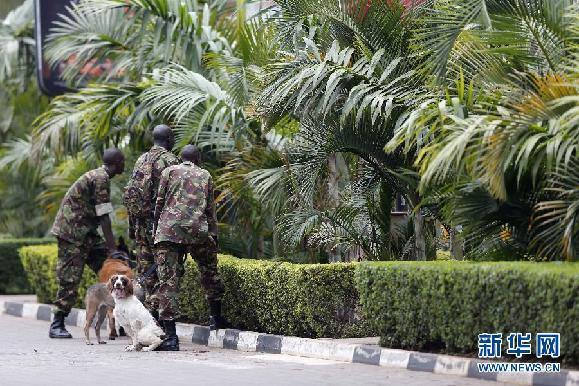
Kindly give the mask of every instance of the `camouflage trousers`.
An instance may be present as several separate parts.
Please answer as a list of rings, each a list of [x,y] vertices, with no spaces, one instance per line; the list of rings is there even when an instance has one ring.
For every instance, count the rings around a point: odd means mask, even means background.
[[[62,312],[67,316],[78,299],[78,290],[83,274],[85,264],[89,266],[96,274],[101,268],[107,256],[107,250],[103,241],[99,236],[88,237],[83,243],[72,243],[66,240],[58,239],[58,259],[56,267],[56,274],[58,289],[56,296],[54,313]]]
[[[184,270],[183,264],[186,253],[189,253],[198,265],[200,273],[201,283],[206,293],[206,297],[209,301],[222,299],[224,289],[224,284],[217,271],[217,247],[214,241],[211,239],[203,244],[189,245],[185,245],[168,242],[161,242],[155,246],[155,258],[158,265],[157,271],[159,278],[159,284],[156,290],[155,295],[159,302],[159,314],[161,320],[175,320],[180,316],[179,303],[179,290],[180,278],[183,276]]]
[[[141,276],[144,275],[155,262],[155,257],[151,245],[145,242],[138,242],[136,246],[137,269],[137,275]],[[152,271],[144,280],[142,283],[145,294],[145,300],[144,305],[149,311],[158,310],[158,302],[153,295],[159,280],[156,269]]]
[[[140,218],[135,218],[133,221],[134,232],[136,245],[136,256],[137,264],[136,271],[138,276],[144,275],[155,262],[154,251],[154,239],[152,234],[153,224],[152,219]],[[155,269],[141,282],[145,295],[144,306],[150,311],[158,310],[158,302],[153,295],[158,282],[158,276]]]

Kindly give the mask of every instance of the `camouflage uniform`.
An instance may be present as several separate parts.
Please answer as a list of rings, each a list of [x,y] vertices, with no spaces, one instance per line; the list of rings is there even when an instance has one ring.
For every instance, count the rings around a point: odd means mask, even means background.
[[[137,270],[137,275],[143,275],[154,263],[153,245],[153,224],[154,208],[157,197],[157,192],[162,171],[169,166],[178,164],[179,160],[174,154],[162,147],[155,145],[146,153],[140,156],[135,165],[131,179],[143,179],[147,177],[143,174],[151,172],[150,181],[150,200],[146,201],[142,203],[141,216],[138,217],[130,216],[129,220],[134,231],[134,237],[136,244]],[[146,278],[144,285],[145,295],[145,305],[150,310],[154,310],[158,308],[152,295],[158,279],[155,271]]]
[[[158,265],[159,285],[155,293],[159,303],[160,320],[174,320],[179,317],[178,296],[179,282],[183,272],[183,260],[186,253],[190,253],[198,264],[201,276],[201,283],[205,289],[207,300],[220,300],[224,291],[224,285],[217,271],[217,227],[214,203],[213,182],[209,173],[190,162],[183,162],[182,164],[170,167],[164,170],[161,177],[155,211],[157,226],[155,236],[155,258]]]
[[[56,270],[58,289],[55,303],[55,312],[62,312],[67,316],[77,299],[78,295],[78,288],[84,268],[85,262],[97,274],[107,256],[107,250],[103,240],[97,233],[98,226],[100,225],[99,216],[107,215],[114,210],[110,201],[110,178],[104,167],[89,171],[82,176],[69,188],[62,202],[51,231],[58,238],[58,260]]]

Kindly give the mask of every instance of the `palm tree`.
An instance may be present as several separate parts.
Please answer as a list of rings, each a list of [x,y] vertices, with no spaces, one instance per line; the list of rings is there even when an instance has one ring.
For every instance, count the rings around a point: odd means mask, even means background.
[[[577,242],[576,211],[571,202],[570,211],[563,216],[567,221],[558,221],[562,215],[560,206],[542,203],[559,183],[548,180],[550,175],[558,181],[571,181],[564,177],[570,170],[564,166],[577,160],[579,132],[577,128],[578,94],[577,71],[579,6],[570,1],[535,1],[526,2],[510,1],[491,1],[439,2],[426,14],[416,40],[417,53],[423,64],[422,71],[432,77],[431,99],[409,112],[387,147],[388,151],[398,151],[402,145],[406,153],[414,156],[421,175],[420,192],[445,190],[451,193],[454,210],[445,210],[450,221],[477,226],[467,232],[486,252],[504,254],[504,249],[516,245],[519,258],[535,253],[540,258],[574,258],[574,247]],[[567,201],[572,198],[563,190],[557,190]],[[488,216],[483,227],[476,219],[485,219],[484,212]],[[462,209],[456,198],[462,196]],[[552,186],[544,192],[541,187]]]
[[[296,245],[306,242],[327,246],[329,254],[342,248],[342,252],[357,250],[355,256],[374,259],[395,258],[400,251],[392,252],[392,229],[389,219],[394,192],[400,192],[416,209],[420,200],[415,188],[417,183],[404,153],[388,154],[383,152],[384,145],[393,136],[397,121],[410,105],[407,100],[423,100],[426,94],[420,74],[414,71],[415,63],[409,55],[411,37],[416,14],[422,12],[421,7],[407,8],[398,2],[376,2],[370,6],[364,1],[314,1],[280,1],[277,22],[282,49],[277,62],[269,66],[268,83],[258,102],[262,116],[271,124],[285,116],[293,116],[301,121],[301,130],[289,148],[289,172],[300,189],[293,194],[296,207],[290,208],[280,223],[282,231]],[[422,261],[428,257],[422,210],[414,210],[414,257]],[[315,202],[325,180],[341,182],[342,187],[332,187],[324,192],[324,205]],[[336,179],[335,157],[350,160],[342,168],[342,178]]]

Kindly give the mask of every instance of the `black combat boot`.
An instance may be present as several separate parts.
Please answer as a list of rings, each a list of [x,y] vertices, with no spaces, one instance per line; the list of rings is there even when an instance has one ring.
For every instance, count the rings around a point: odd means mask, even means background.
[[[176,332],[176,328],[175,321],[168,321],[166,320],[162,322],[166,336],[165,340],[159,346],[155,351],[179,351],[179,339]]]
[[[58,312],[54,314],[53,321],[50,326],[49,333],[49,338],[72,338],[71,334],[66,330],[64,322],[65,316],[63,312]]]
[[[209,302],[210,309],[209,326],[210,330],[214,330],[231,328],[231,324],[221,315],[221,300],[214,300]]]

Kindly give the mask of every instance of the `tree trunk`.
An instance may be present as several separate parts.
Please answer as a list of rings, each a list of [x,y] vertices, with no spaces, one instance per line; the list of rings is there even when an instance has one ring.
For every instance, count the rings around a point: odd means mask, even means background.
[[[456,260],[464,260],[464,253],[463,242],[459,232],[455,227],[450,228],[449,236],[450,252],[453,259]]]
[[[427,259],[426,243],[425,220],[423,216],[420,212],[420,210],[416,210],[414,217],[414,222],[415,244],[415,259],[419,261],[426,261]]]
[[[337,205],[339,201],[339,189],[338,185],[340,178],[340,174],[337,156],[336,154],[331,154],[328,158],[328,178],[327,183],[328,201],[329,207],[333,207]]]
[[[262,259],[265,255],[265,240],[263,235],[261,234],[259,234],[257,242],[258,242],[257,249],[258,247],[258,258]]]
[[[335,208],[339,203],[339,183],[342,176],[343,168],[339,167],[344,163],[340,154],[332,154],[328,156],[328,168],[327,191],[327,202],[324,206],[328,208]],[[328,259],[330,263],[335,262],[341,262],[343,251],[338,248],[333,250],[327,247],[326,251],[328,255]]]
[[[279,257],[279,236],[277,231],[276,230],[276,226],[274,222],[272,238],[273,253],[274,257]]]

